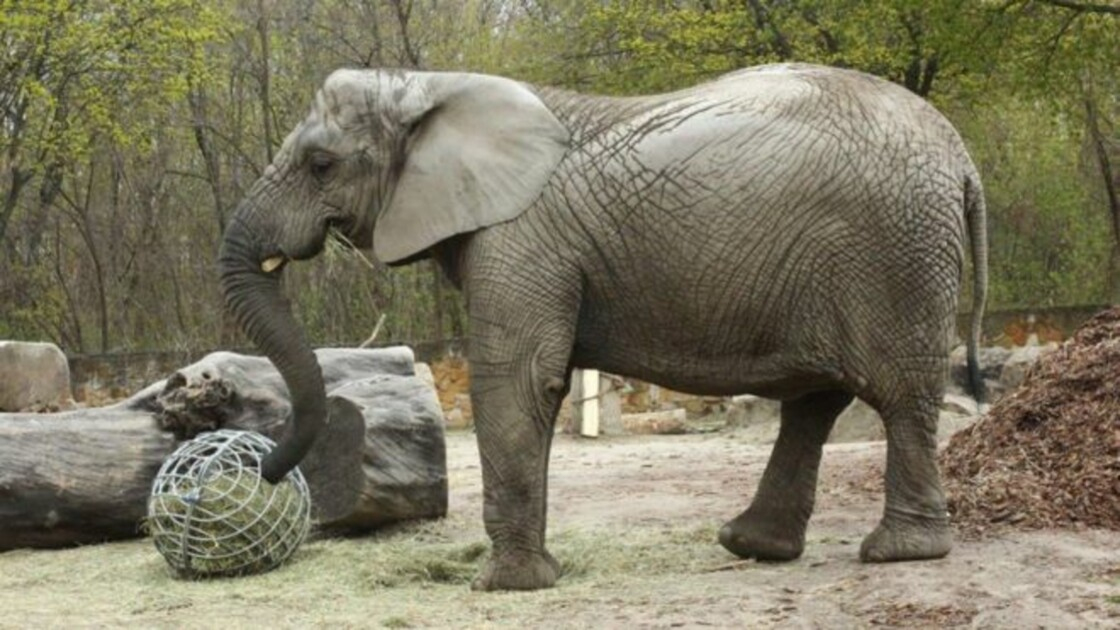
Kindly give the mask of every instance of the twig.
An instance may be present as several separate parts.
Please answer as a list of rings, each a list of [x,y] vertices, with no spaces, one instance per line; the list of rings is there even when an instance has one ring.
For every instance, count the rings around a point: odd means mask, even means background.
[[[349,245],[351,252],[355,254],[369,268],[376,271],[376,267],[364,254],[346,235],[339,231],[332,228],[331,233],[335,238]]]
[[[754,559],[747,559],[745,560],[739,560],[720,565],[709,569],[705,569],[704,572],[720,572],[725,571],[738,570],[757,563]]]
[[[1120,5],[1112,4],[1084,3],[1067,0],[1041,0],[1042,4],[1047,4],[1053,6],[1072,10],[1078,13],[1091,13],[1120,15]]]
[[[370,336],[365,341],[360,344],[359,348],[366,348],[372,344],[378,335],[386,318],[386,314],[382,312]]]

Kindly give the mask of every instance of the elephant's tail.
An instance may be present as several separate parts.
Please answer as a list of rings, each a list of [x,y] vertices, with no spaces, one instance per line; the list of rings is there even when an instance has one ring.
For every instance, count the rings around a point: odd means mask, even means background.
[[[974,170],[966,177],[964,190],[965,212],[971,251],[973,279],[971,317],[969,336],[967,343],[967,366],[972,394],[978,404],[984,403],[986,398],[985,385],[980,369],[978,355],[983,315],[986,301],[988,278],[988,253],[986,207],[982,186]]]

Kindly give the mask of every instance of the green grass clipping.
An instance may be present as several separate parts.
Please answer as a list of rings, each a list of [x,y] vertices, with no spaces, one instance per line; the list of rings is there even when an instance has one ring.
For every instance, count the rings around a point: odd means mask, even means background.
[[[286,480],[274,485],[267,483],[253,470],[247,468],[236,471],[218,471],[202,480],[182,479],[173,486],[173,492],[154,494],[150,499],[145,528],[152,537],[156,547],[178,577],[187,578],[226,577],[259,573],[273,569],[288,558],[303,539],[308,527],[308,505],[294,484]]]

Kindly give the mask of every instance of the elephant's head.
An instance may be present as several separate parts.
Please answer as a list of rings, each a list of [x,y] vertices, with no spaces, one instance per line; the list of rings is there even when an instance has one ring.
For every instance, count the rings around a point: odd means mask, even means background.
[[[505,78],[467,74],[341,70],[332,74],[317,94],[309,116],[289,134],[275,158],[232,216],[224,235],[220,255],[221,286],[228,306],[245,332],[276,365],[291,392],[294,425],[263,463],[261,474],[272,483],[280,479],[303,458],[326,419],[326,399],[320,369],[307,340],[279,292],[279,276],[285,263],[318,255],[332,226],[360,247],[371,247],[381,261],[391,264],[418,258],[443,239],[512,219],[532,205],[567,148],[568,132],[529,88]]]

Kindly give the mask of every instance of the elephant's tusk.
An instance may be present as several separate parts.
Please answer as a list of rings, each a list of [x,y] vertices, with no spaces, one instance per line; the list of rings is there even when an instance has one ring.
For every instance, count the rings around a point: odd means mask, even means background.
[[[264,260],[261,264],[261,269],[266,273],[270,273],[282,267],[286,260],[284,256],[274,256]]]

